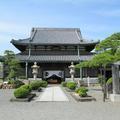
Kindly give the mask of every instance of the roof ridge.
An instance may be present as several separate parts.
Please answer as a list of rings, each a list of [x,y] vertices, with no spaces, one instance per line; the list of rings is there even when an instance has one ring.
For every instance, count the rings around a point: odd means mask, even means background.
[[[33,41],[33,37],[34,38],[37,31],[37,29],[32,28],[31,33],[31,37],[30,35],[31,41]]]
[[[31,29],[38,30],[56,30],[69,31],[77,31],[75,30],[80,31],[80,28],[50,28],[44,27],[42,28],[38,27],[34,27]]]
[[[82,36],[80,30],[79,33],[80,31],[79,35],[77,29],[75,32],[80,42],[82,42]]]

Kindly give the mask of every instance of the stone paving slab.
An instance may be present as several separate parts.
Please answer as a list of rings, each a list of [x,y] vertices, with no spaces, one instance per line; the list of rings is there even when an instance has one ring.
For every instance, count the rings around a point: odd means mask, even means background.
[[[69,99],[69,102],[38,102],[34,101],[28,102],[10,102],[10,99],[13,95],[14,90],[8,89],[0,90],[0,120],[120,120],[120,103],[113,103],[108,101],[103,103],[101,94],[99,92],[92,91],[93,94],[95,92],[95,94],[96,98],[98,95],[98,99],[100,98],[100,100],[95,101],[97,102],[76,102],[69,93],[69,92],[64,91],[64,88],[63,90],[66,94]],[[41,92],[37,92],[37,95],[43,94]],[[96,95],[97,94],[98,94],[97,96]]]
[[[46,88],[44,92],[40,95],[36,101],[69,101],[69,100],[65,94],[59,86],[52,86],[47,88]]]

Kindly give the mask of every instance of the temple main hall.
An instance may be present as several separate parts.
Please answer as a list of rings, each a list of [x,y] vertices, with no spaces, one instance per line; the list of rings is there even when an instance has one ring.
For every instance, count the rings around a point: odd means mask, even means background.
[[[55,82],[59,83],[64,80],[69,80],[70,78],[69,67],[73,61],[74,65],[79,63],[80,62],[88,60],[92,58],[94,54],[92,51],[98,42],[88,40],[84,39],[79,28],[32,28],[31,33],[29,37],[25,39],[21,39],[17,40],[12,39],[11,43],[21,52],[17,54],[16,53],[16,58],[19,59],[23,70],[23,76],[26,76],[27,78],[31,78],[33,77],[32,73],[32,69],[31,66],[35,63],[33,62],[37,62],[37,65],[40,66],[38,72],[38,78],[41,79],[46,80],[49,82]],[[90,77],[96,77],[98,71],[94,68],[95,69],[89,68],[84,68],[82,71],[82,77],[85,77],[86,75]],[[75,79],[80,78],[80,71],[76,69],[75,75]]]

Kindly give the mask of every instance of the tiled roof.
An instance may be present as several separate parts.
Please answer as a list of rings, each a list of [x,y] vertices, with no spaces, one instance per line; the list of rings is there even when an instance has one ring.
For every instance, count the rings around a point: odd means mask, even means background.
[[[90,44],[95,42],[91,41],[89,42],[82,38],[81,32],[79,28],[33,28],[31,32],[31,36],[30,37],[26,39],[12,40],[11,43],[16,44],[29,44],[29,43],[37,45],[39,44],[43,45],[50,44],[69,44],[67,45],[72,44]]]
[[[15,55],[17,56],[15,57],[21,61],[25,62],[26,61],[35,62],[33,61],[40,62],[73,62],[71,61],[75,62],[79,62],[80,59],[82,61],[91,59],[93,55],[83,55],[79,57],[76,55],[31,55],[30,57],[27,55]]]
[[[31,38],[31,43],[36,44],[36,43],[47,44],[76,44],[80,43],[80,41],[82,38],[81,34],[79,29],[75,28],[33,28],[33,33],[34,31],[33,35],[31,34],[32,35]]]

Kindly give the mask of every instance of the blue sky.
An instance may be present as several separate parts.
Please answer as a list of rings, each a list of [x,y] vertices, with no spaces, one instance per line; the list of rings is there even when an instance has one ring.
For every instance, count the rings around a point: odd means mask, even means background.
[[[30,33],[32,27],[72,27],[72,28],[76,27],[81,29],[82,34],[84,38],[96,40],[102,40],[107,37],[113,33],[118,32],[120,32],[120,0],[5,0],[1,0],[0,3],[0,54],[3,54],[4,50],[8,49],[13,51],[18,52],[16,48],[10,43],[11,39],[20,39],[29,37]]]

